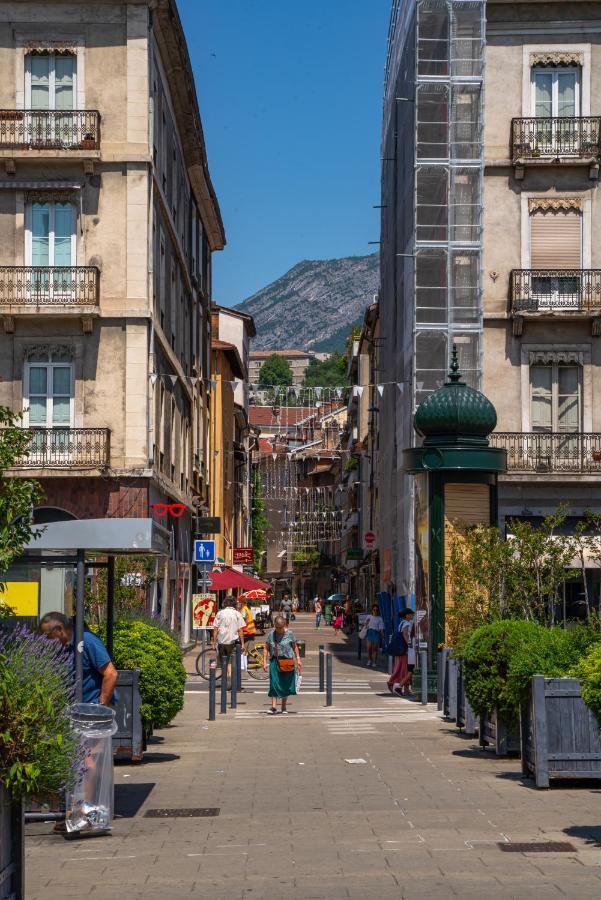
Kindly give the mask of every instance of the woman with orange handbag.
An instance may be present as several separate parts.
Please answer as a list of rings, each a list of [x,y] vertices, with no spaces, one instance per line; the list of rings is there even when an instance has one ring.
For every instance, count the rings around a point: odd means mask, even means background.
[[[269,690],[268,695],[271,699],[271,708],[270,713],[274,715],[278,713],[277,704],[277,698],[281,699],[281,714],[287,714],[286,704],[288,696],[296,694],[296,667],[300,675],[302,664],[298,645],[292,631],[288,629],[286,619],[282,616],[276,616],[274,623],[274,627],[267,637],[264,647],[263,662],[263,670],[267,671],[269,665]]]

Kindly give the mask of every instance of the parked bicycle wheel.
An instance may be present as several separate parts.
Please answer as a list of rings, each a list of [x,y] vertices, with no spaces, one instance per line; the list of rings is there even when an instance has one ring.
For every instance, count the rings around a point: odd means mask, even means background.
[[[208,681],[209,680],[211,663],[216,662],[216,681],[218,685],[221,677],[221,670],[220,661],[217,656],[217,652],[213,648],[209,647],[199,653],[196,659],[195,665],[197,673],[203,678]]]
[[[247,646],[247,672],[249,676],[256,680],[265,680],[269,677],[267,672],[263,671],[263,652],[264,644],[257,644],[253,642]]]

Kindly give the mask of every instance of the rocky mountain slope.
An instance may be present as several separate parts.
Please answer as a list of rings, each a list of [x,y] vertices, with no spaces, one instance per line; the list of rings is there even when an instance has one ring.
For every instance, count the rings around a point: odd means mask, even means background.
[[[351,325],[362,321],[365,308],[372,302],[379,285],[379,264],[378,253],[368,256],[326,260],[307,260],[300,262],[278,279],[238,305],[237,309],[253,315],[257,329],[257,337],[253,340],[252,348],[258,350],[293,348],[320,350],[341,350]]]

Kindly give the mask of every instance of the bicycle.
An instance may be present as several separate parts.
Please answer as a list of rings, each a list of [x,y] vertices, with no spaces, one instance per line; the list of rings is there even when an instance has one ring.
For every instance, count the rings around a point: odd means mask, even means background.
[[[264,643],[257,644],[252,640],[247,640],[245,644],[247,663],[246,671],[250,677],[256,680],[266,680],[269,674],[263,671],[263,655]],[[217,651],[211,647],[207,647],[198,654],[195,663],[196,671],[199,676],[208,681],[210,675],[211,663],[215,662],[216,676],[216,683],[219,684],[221,680],[221,660],[218,658]]]

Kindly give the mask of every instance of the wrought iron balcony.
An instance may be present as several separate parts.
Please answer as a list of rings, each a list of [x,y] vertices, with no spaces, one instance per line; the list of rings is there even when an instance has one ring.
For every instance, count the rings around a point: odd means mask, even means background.
[[[0,113],[0,149],[23,150],[100,150],[100,113],[95,110],[12,110],[2,109]]]
[[[24,266],[0,266],[0,310],[9,306],[21,306],[30,307],[67,305],[79,308],[97,306],[99,302],[99,269],[93,266],[51,267]]]
[[[39,428],[33,427],[27,430],[32,435],[27,453],[16,464],[15,468],[60,468],[71,469],[104,468],[110,464],[110,431],[106,428],[71,428],[67,427]]]
[[[536,117],[512,119],[511,138],[511,154],[514,162],[520,161],[549,160],[568,158],[586,160],[598,160],[601,156],[601,117],[595,116],[586,117],[562,117],[548,118]]]
[[[509,473],[553,474],[557,473],[576,474],[601,474],[601,433],[561,432],[536,433],[504,432],[494,432],[489,439],[492,446],[507,450],[507,469]]]
[[[511,272],[511,304],[513,313],[570,311],[599,313],[601,309],[601,270],[595,269],[516,269]]]

